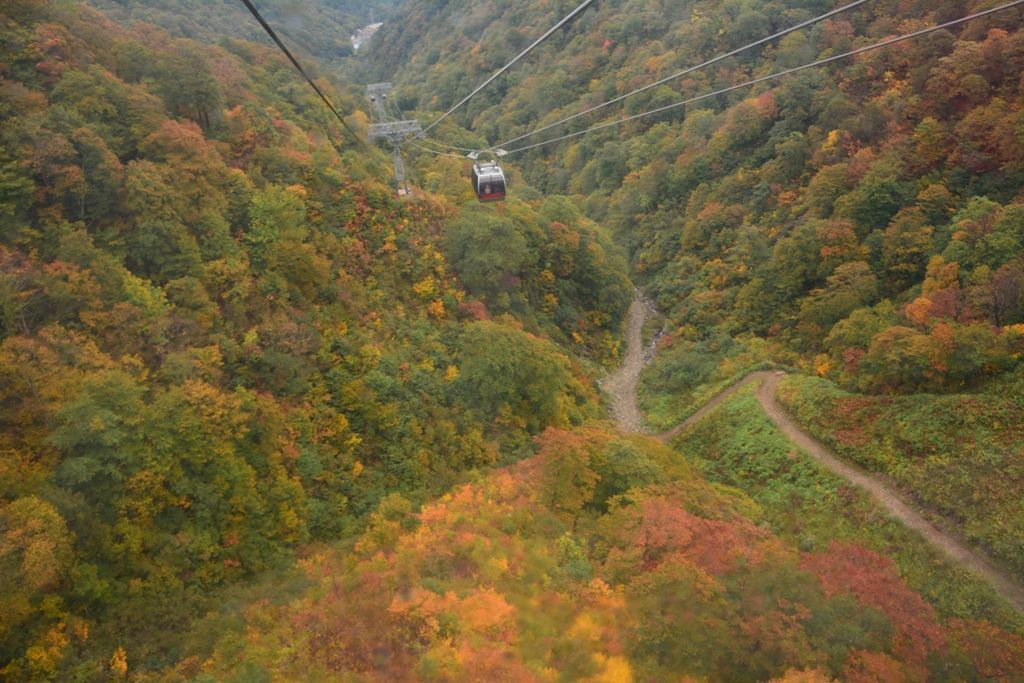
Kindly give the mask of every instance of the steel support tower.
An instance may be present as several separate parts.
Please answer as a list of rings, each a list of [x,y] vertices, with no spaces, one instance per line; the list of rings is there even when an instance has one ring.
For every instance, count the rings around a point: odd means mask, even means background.
[[[394,180],[398,196],[407,196],[411,194],[407,179],[401,149],[401,145],[408,135],[418,133],[423,129],[417,120],[399,120],[392,116],[387,108],[387,100],[393,87],[391,83],[386,82],[367,85],[366,94],[373,107],[375,121],[371,123],[369,135],[370,141],[384,140],[393,146]]]

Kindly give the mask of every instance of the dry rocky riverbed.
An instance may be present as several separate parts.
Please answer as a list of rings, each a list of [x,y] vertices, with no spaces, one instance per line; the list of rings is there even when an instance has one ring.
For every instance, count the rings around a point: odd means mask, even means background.
[[[602,384],[602,388],[611,398],[613,416],[621,429],[627,432],[645,432],[644,416],[638,408],[636,395],[640,374],[645,366],[653,359],[659,334],[648,345],[643,342],[643,329],[646,319],[654,313],[653,304],[639,292],[629,310],[626,330],[627,348],[622,364],[618,370],[607,377]]]

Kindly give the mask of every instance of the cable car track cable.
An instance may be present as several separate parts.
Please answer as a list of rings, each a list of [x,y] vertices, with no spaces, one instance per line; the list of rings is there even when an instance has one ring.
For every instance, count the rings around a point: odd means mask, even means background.
[[[415,139],[406,141],[406,143],[421,150],[438,156],[442,156],[456,158],[462,160],[466,159],[464,155],[451,153],[428,148],[421,145],[416,142]]]
[[[448,149],[469,153],[481,151],[478,149],[461,147],[442,142],[433,138],[420,138],[421,142],[425,142]]]
[[[487,79],[462,100],[415,136],[415,138],[421,138],[430,130],[446,119],[467,103],[500,76],[522,59],[554,33],[565,25],[592,4],[595,0],[584,0],[580,5],[504,66]],[[249,0],[243,0],[247,5]]]
[[[1024,0],[1015,0],[1005,4],[924,29],[885,40],[877,43],[803,65],[764,76],[731,86],[648,111],[591,127],[584,130],[564,135],[544,141],[507,150],[507,154],[520,152],[577,137],[603,129],[673,109],[706,99],[772,80],[808,69],[817,67],[912,39],[1022,5]]]
[[[465,159],[463,155],[440,151],[419,144],[415,139],[410,139],[401,144],[407,144],[422,151],[436,155],[461,159]],[[390,116],[395,116],[395,120],[402,120],[404,115],[394,98],[390,97],[385,97],[384,111]],[[475,151],[468,148],[460,148],[428,138],[423,138],[420,142],[430,143],[463,151],[470,152]]]
[[[284,44],[273,29],[266,21],[255,6],[250,0],[241,0],[262,27],[295,68],[312,88],[345,129],[356,141],[360,145],[366,147],[365,143],[347,123],[334,105],[312,79],[290,51]]]
[[[384,101],[384,108],[388,113],[389,116],[395,116],[396,121],[406,118],[394,97],[385,96]],[[431,138],[420,138],[420,142],[427,143],[441,147],[462,152],[470,153],[478,151],[474,149],[456,146]],[[434,152],[434,150],[417,145],[421,150]]]
[[[772,35],[718,56],[697,65],[690,67],[650,84],[616,97],[606,102],[599,104],[530,132],[500,143],[497,147],[504,147],[571,121],[636,95],[708,67],[748,50],[765,44],[799,30],[803,29],[857,7],[870,0],[856,0],[856,1],[778,32]]]
[[[396,116],[396,120],[403,120],[405,117],[397,103],[394,97],[387,97],[387,103],[390,104],[395,116]]]

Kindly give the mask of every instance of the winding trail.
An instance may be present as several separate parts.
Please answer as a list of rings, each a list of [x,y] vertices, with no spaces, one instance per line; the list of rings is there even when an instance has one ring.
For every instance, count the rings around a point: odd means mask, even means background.
[[[743,388],[759,382],[756,398],[767,416],[788,439],[825,468],[864,490],[893,517],[919,534],[953,561],[975,572],[1019,612],[1024,613],[1024,587],[1014,576],[998,567],[984,552],[970,545],[956,534],[931,522],[909,504],[900,493],[876,476],[839,458],[831,450],[802,430],[786,413],[776,397],[777,387],[786,373],[781,371],[758,371],[749,374],[713,397],[681,424],[656,437],[665,443],[686,431]],[[642,328],[650,305],[638,298],[630,309],[628,328],[628,348],[622,368],[605,382],[603,387],[612,397],[614,415],[621,429],[632,432],[643,432],[643,418],[637,406],[635,394],[640,372],[653,357],[653,344],[648,354],[642,343]]]

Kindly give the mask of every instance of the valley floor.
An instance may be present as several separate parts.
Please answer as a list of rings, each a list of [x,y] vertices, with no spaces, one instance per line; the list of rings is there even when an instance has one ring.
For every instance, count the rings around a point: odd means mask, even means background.
[[[654,342],[645,345],[643,338],[643,328],[646,320],[652,312],[654,305],[639,292],[629,309],[627,320],[627,347],[621,366],[602,383],[602,389],[610,396],[612,413],[619,427],[625,432],[644,433],[644,418],[637,402],[637,390],[640,374],[653,357],[657,349]]]

